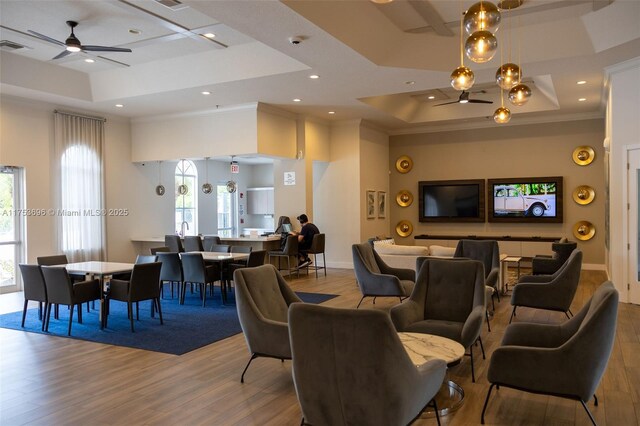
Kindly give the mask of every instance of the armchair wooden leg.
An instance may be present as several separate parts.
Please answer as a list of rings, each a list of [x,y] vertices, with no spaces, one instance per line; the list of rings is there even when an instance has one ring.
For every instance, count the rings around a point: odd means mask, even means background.
[[[244,376],[248,368],[252,361],[258,357],[258,355],[254,353],[253,353],[250,358],[250,359],[245,367],[241,376],[241,383],[244,383]]]
[[[488,391],[483,408],[481,416],[481,424],[485,424],[484,417],[485,413],[488,403],[492,390],[495,385],[495,384],[492,383]]]

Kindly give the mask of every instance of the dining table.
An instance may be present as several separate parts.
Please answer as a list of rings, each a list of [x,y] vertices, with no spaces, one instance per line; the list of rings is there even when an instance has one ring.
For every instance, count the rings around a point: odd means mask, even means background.
[[[104,320],[105,314],[104,305],[104,301],[109,289],[109,284],[114,274],[125,273],[129,273],[133,270],[134,264],[126,263],[99,261],[87,261],[83,262],[77,262],[64,265],[68,273],[73,274],[83,274],[87,280],[98,279],[101,288],[100,295],[99,317],[101,330],[104,326]]]
[[[248,253],[233,253],[219,252],[201,251],[199,252],[188,252],[191,253],[200,253],[206,263],[215,263],[219,264],[222,299],[223,304],[225,304],[227,298],[226,291],[225,272],[228,264],[238,260],[243,260],[248,259],[249,255]]]

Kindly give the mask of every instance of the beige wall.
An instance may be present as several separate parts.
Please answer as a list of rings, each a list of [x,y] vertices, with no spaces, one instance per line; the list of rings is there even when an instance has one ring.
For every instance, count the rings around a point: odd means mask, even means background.
[[[257,148],[254,152],[269,156],[274,156],[288,158],[296,158],[297,126],[295,115],[267,106],[263,104],[259,104],[257,114]]]
[[[390,222],[387,205],[385,218],[378,218],[378,205],[375,206],[375,218],[367,219],[367,212],[366,191],[371,190],[375,191],[377,200],[380,192],[385,192],[389,200],[389,138],[386,133],[361,125],[360,130],[360,148],[359,157],[360,185],[361,210],[360,214],[361,222],[360,231],[362,240],[381,235],[389,235]]]
[[[592,240],[578,243],[584,254],[584,263],[603,266],[604,262],[604,208],[605,190],[603,156],[604,120],[586,120],[580,121],[501,127],[497,126],[483,129],[391,136],[390,141],[390,153],[388,167],[392,169],[390,191],[391,228],[402,218],[411,221],[414,226],[413,236],[423,234],[542,236],[566,236],[574,241],[572,227],[578,220],[589,220],[596,226],[596,235]],[[466,224],[422,223],[418,222],[418,182],[422,180],[480,179],[541,176],[564,176],[564,224],[538,224],[470,223]],[[588,166],[577,166],[572,159],[572,151],[579,145],[590,145],[596,152],[595,161]],[[572,192],[578,185],[591,185],[595,190],[596,198],[589,206],[579,206],[572,200]],[[402,155],[408,155],[414,160],[414,167],[409,173],[401,174],[395,170],[395,160]],[[410,207],[400,208],[395,201],[396,192],[405,188],[414,194],[414,202]],[[410,237],[406,243],[413,244]]]
[[[50,171],[50,153],[53,141],[53,111],[56,105],[24,100],[3,96],[0,108],[0,163],[25,168],[26,208],[48,209],[55,207],[51,196],[52,178]],[[107,256],[110,261],[132,261],[135,257],[133,246],[129,240],[133,217],[136,207],[138,173],[131,162],[130,129],[128,121],[117,117],[107,117],[105,136],[105,172],[106,208],[130,208],[129,217],[107,217]],[[55,235],[54,217],[26,217],[26,234],[27,262],[35,262],[37,256],[49,255],[57,252]]]

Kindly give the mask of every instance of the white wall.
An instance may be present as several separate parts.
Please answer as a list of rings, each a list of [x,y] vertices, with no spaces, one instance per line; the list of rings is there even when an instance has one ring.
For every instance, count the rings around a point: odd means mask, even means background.
[[[0,106],[0,164],[6,164],[25,168],[26,208],[48,209],[55,207],[51,197],[53,176],[51,175],[50,154],[53,141],[53,111],[56,105],[3,96]],[[107,117],[105,128],[105,172],[106,208],[130,208],[130,215],[125,217],[107,217],[107,259],[113,261],[132,261],[135,257],[134,247],[129,240],[136,208],[139,202],[136,190],[140,178],[135,167],[131,164],[130,149],[130,127],[128,121],[117,117]],[[35,262],[37,256],[56,254],[57,250],[54,222],[54,217],[26,217],[26,234],[27,262]]]
[[[627,280],[625,268],[627,264],[627,253],[626,246],[629,236],[625,235],[626,211],[623,206],[625,196],[624,191],[626,187],[626,145],[640,144],[640,86],[638,82],[640,75],[640,58],[611,67],[607,71],[609,82],[606,135],[610,142],[609,187],[610,200],[609,205],[609,235],[608,270],[610,278],[620,293],[620,300],[628,302]]]

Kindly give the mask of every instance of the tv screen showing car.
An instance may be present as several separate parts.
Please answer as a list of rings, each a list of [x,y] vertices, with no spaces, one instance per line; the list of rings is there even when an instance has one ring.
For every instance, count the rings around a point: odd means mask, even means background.
[[[543,222],[559,223],[563,222],[562,193],[562,187],[563,181],[562,177],[537,177],[529,178],[489,179],[488,184],[489,212],[489,222]]]
[[[454,181],[419,181],[419,209],[420,213],[419,220],[423,222],[484,222],[485,212],[484,180],[458,180]]]

